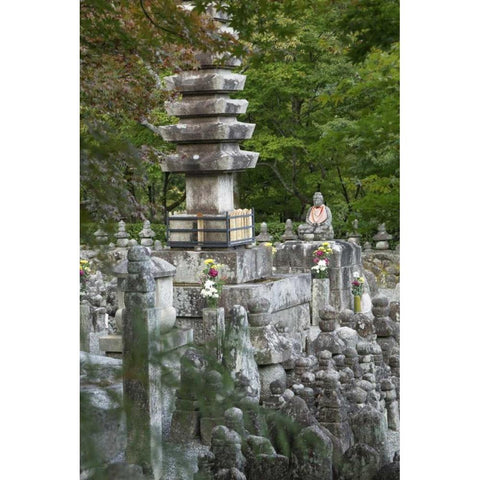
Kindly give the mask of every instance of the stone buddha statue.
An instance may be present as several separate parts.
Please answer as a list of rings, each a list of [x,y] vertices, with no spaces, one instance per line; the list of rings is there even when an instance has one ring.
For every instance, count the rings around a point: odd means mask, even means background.
[[[301,240],[331,240],[334,238],[334,234],[332,226],[332,217],[330,209],[324,204],[323,195],[319,192],[315,192],[313,199],[313,206],[308,211],[306,215],[306,223],[299,226],[298,229],[298,235]]]

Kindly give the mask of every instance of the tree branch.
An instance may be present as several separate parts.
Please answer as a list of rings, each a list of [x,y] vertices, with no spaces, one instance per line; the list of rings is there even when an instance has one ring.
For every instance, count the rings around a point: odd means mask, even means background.
[[[148,20],[157,28],[167,33],[178,37],[184,39],[182,40],[187,40],[186,37],[177,32],[174,31],[163,27],[154,21],[146,10],[143,0],[140,0],[140,4],[143,11]]]

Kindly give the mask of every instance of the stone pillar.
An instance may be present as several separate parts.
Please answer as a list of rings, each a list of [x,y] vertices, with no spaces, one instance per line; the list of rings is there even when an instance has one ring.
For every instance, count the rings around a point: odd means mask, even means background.
[[[311,302],[312,308],[312,320],[311,324],[314,326],[318,326],[320,321],[320,311],[324,309],[329,305],[330,287],[330,280],[327,278],[323,279],[317,278],[312,278],[312,298]]]
[[[254,349],[250,340],[247,313],[244,307],[240,305],[234,305],[231,314],[231,318],[227,323],[224,346],[224,363],[227,369],[231,372],[232,378],[236,378],[240,375],[248,379],[249,383],[248,387],[251,398],[260,399],[260,380],[258,367],[254,357]]]
[[[214,355],[219,363],[221,362],[223,357],[223,351],[222,351],[225,334],[225,312],[223,307],[219,308],[206,308],[202,310],[202,334],[198,343],[201,345],[207,345],[212,349],[214,349]]]
[[[275,327],[272,323],[272,315],[269,311],[270,307],[270,301],[264,297],[250,301],[248,305],[249,312],[248,316],[250,340],[254,348],[254,354],[257,365],[268,365],[285,362],[291,355],[291,350],[287,344],[281,340]]]
[[[93,328],[90,319],[90,307],[87,302],[85,302],[80,304],[80,351],[90,352],[89,335]]]
[[[389,317],[390,311],[389,301],[387,297],[381,294],[379,294],[372,299],[373,306],[372,311],[374,318],[374,325],[377,337],[377,342],[380,346],[382,350],[385,363],[388,364],[392,350],[396,347],[398,347],[397,337],[399,328],[398,323],[394,321]]]
[[[149,252],[145,247],[135,246],[128,251],[128,274],[126,279],[123,342],[123,360],[124,376],[123,381],[124,403],[126,413],[127,437],[126,459],[128,463],[141,465],[145,473],[152,475],[157,480],[161,473],[161,451],[162,429],[160,401],[160,368],[153,358],[157,350],[160,339],[160,323],[158,315],[155,315],[155,282],[152,272],[152,264]]]
[[[170,439],[175,442],[180,443],[188,442],[200,436],[200,409],[198,396],[202,389],[203,378],[205,374],[206,362],[205,358],[193,348],[189,348],[182,357],[181,362],[181,371],[180,388],[176,391],[175,410],[173,414],[170,432]]]

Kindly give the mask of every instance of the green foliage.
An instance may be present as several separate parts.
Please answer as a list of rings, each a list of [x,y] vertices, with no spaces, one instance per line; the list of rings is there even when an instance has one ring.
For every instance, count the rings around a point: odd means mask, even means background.
[[[196,0],[193,17],[176,9],[174,0],[145,2],[89,0],[81,3],[82,65],[81,99],[82,105],[82,151],[81,172],[82,220],[89,221],[124,219],[132,223],[148,218],[154,223],[162,222],[166,211],[181,207],[184,197],[183,175],[164,174],[159,167],[159,159],[174,149],[151,130],[153,126],[176,123],[161,106],[167,97],[162,87],[162,77],[195,66],[194,51],[197,46],[212,51],[246,52],[243,69],[248,73],[246,89],[237,96],[250,100],[248,110],[241,120],[257,124],[252,140],[244,142],[244,148],[261,153],[256,167],[239,175],[239,205],[255,208],[257,220],[270,222],[302,221],[315,191],[320,190],[333,213],[333,224],[337,238],[349,234],[352,218],[358,218],[360,230],[367,236],[373,235],[380,221],[396,236],[399,231],[399,81],[398,0],[290,0],[285,2],[229,0]],[[231,24],[247,42],[241,42],[215,32],[211,23],[200,18],[209,3],[232,16]]]

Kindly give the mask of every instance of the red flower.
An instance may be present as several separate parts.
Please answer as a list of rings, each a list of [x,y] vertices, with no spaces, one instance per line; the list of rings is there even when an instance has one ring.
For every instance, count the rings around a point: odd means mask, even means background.
[[[319,257],[320,256],[323,256],[324,252],[322,251],[318,252]]]
[[[352,282],[352,285],[357,286],[358,286],[361,284],[356,280]]]
[[[208,271],[209,276],[214,277],[216,277],[218,275],[218,271],[216,269],[212,268],[210,268],[209,273]]]

